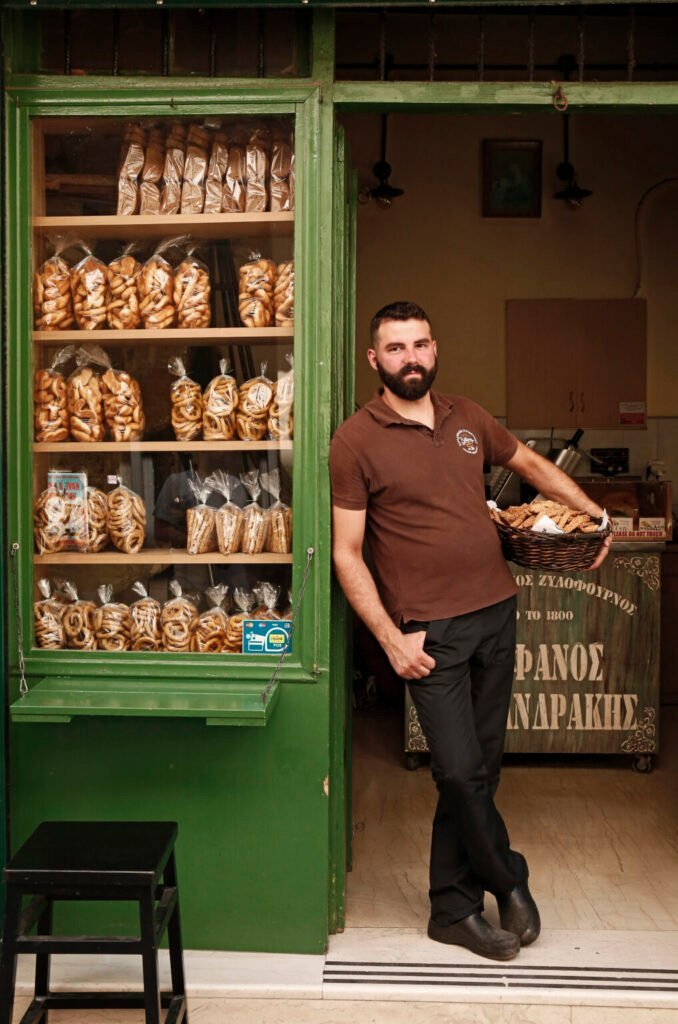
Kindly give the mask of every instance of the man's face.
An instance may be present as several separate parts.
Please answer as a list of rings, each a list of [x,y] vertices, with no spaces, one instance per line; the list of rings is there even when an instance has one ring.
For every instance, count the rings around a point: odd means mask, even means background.
[[[404,400],[413,401],[423,397],[431,388],[437,372],[437,346],[431,335],[430,326],[426,321],[410,319],[405,321],[387,320],[382,323],[373,349],[368,350],[368,359],[372,368],[376,370],[385,386],[394,394]]]

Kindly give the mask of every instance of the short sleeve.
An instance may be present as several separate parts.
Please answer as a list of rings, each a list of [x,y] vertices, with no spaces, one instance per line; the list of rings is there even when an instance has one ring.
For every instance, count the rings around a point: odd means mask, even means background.
[[[368,502],[368,485],[358,459],[356,455],[340,435],[335,434],[330,445],[329,461],[332,495],[332,504],[344,509],[355,510],[362,510],[367,508]]]
[[[478,413],[481,418],[483,442],[483,451],[485,462],[491,465],[504,466],[514,455],[518,446],[518,441],[516,437],[496,420],[492,415],[481,407],[477,406]]]

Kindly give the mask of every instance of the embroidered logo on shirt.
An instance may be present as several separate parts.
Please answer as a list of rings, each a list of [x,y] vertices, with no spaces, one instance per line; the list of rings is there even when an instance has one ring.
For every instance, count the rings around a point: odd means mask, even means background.
[[[477,439],[473,433],[469,430],[464,428],[457,431],[456,438],[458,445],[468,454],[474,455],[478,452],[479,448]]]

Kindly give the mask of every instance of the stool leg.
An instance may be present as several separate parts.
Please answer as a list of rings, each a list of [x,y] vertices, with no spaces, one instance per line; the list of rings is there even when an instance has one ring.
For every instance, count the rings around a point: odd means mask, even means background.
[[[173,995],[179,995],[185,997],[185,983],[183,957],[183,951],[180,921],[180,908],[179,893],[176,870],[175,856],[173,851],[164,870],[163,880],[165,885],[176,888],[176,905],[168,924],[169,952]],[[186,1008],[184,1016],[184,1024],[188,1024],[188,1014]]]
[[[16,953],[14,944],[17,934],[21,900],[21,893],[13,886],[8,884],[3,933],[2,951],[0,957],[0,1024],[11,1024],[14,1000],[16,969]]]
[[[156,940],[154,915],[155,907],[153,892],[150,888],[140,898],[139,902],[143,968],[144,1002],[146,1024],[160,1024],[160,994],[157,945]]]
[[[50,953],[37,953],[36,957],[35,976],[35,997],[45,997],[49,995],[50,972]],[[38,935],[52,935],[53,901],[47,896],[47,904],[38,920],[37,929]],[[42,1019],[46,1024],[48,1017],[47,1011]]]

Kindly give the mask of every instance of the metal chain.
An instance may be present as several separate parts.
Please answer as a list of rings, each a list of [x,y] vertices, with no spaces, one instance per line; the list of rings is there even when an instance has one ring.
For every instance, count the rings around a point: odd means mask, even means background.
[[[310,573],[310,566],[316,550],[312,547],[308,547],[306,553],[307,559],[296,605],[293,611],[291,619],[290,640],[292,639],[294,626],[298,614],[300,609],[305,589]],[[289,650],[290,641],[288,641],[281,653],[270,680],[265,689],[262,695],[262,701],[265,704],[276,680],[285,657]]]
[[[11,549],[11,553],[14,587],[18,650],[20,681],[20,694],[23,699],[29,692],[25,673],[25,664],[23,642],[23,627],[19,587],[18,564],[18,555],[20,550],[20,546],[17,542],[13,542]]]

